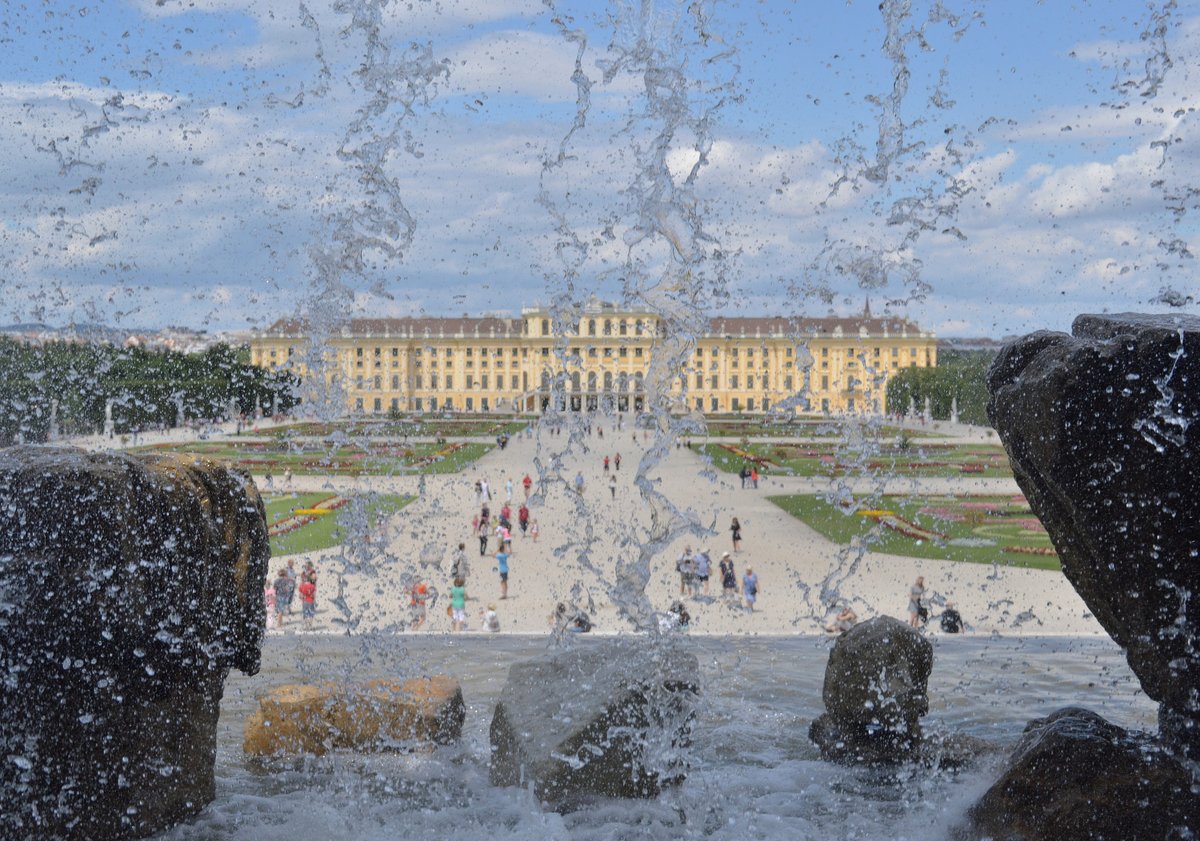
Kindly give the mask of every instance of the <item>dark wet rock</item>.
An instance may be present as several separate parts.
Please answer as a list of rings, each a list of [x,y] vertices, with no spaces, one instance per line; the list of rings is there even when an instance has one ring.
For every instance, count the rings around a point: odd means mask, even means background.
[[[891,617],[881,616],[860,623],[839,637],[831,652],[824,678],[823,696],[826,712],[811,724],[809,736],[828,760],[851,764],[885,764],[919,758],[922,738],[920,718],[928,712],[927,682],[932,668],[933,652],[931,643],[907,624]]]
[[[1196,837],[1200,830],[1200,787],[1176,758],[1146,735],[1128,732],[1086,709],[1068,707],[1028,724],[1001,777],[968,813],[969,825],[959,837],[988,838],[998,841],[1032,841],[1051,838],[1057,841],[1158,841]]]
[[[63,448],[17,447],[0,450],[0,661],[2,667],[0,743],[0,837],[130,838],[147,835],[195,814],[213,798],[216,724],[224,680],[232,666],[250,674],[257,672],[264,621],[263,590],[269,547],[263,505],[251,480],[213,462],[161,455],[98,454]]]
[[[674,645],[653,646],[643,641],[606,641],[595,644],[580,644],[538,660],[513,665],[491,722],[491,783],[502,786],[533,784],[535,794],[549,809],[574,810],[594,796],[641,798],[658,796],[664,786],[682,782],[686,769],[685,759],[699,686],[697,658]]]
[[[1066,575],[1106,631],[1125,649],[1129,664],[1149,696],[1160,702],[1160,737],[1167,746],[1200,761],[1200,541],[1200,324],[1200,318],[1174,315],[1079,315],[1070,334],[1039,332],[1006,346],[989,372],[989,417],[1004,441],[1018,483],[1052,539]]]

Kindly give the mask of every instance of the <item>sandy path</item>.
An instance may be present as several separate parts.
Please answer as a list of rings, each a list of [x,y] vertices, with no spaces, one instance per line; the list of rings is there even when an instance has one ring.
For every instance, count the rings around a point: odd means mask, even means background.
[[[651,511],[632,480],[648,446],[627,430],[615,436],[606,422],[606,436],[570,441],[567,435],[513,440],[505,451],[494,450],[460,475],[392,478],[295,477],[292,488],[415,493],[420,497],[388,522],[384,534],[354,536],[348,547],[314,554],[322,573],[317,630],[340,631],[338,603],[349,612],[356,630],[401,628],[408,615],[408,585],[417,574],[442,594],[423,631],[448,631],[444,609],[453,547],[465,542],[471,570],[467,585],[472,632],[478,632],[483,605],[495,603],[505,632],[544,632],[555,602],[571,600],[590,610],[598,632],[624,632],[633,627],[617,611],[612,594],[618,560],[634,558],[651,535]],[[767,501],[768,494],[830,492],[830,480],[783,477],[762,483],[759,490],[742,490],[737,476],[714,471],[697,455],[684,448],[672,450],[648,475],[658,489],[694,522],[693,534],[681,534],[653,556],[646,593],[655,609],[664,611],[680,592],[674,561],[685,545],[708,546],[715,566],[708,599],[688,600],[693,633],[785,634],[817,631],[834,599],[849,600],[862,619],[882,612],[906,618],[907,592],[916,575],[922,574],[933,597],[954,599],[973,633],[1088,634],[1103,632],[1061,573],[863,553],[861,559],[826,540]],[[530,508],[542,531],[538,542],[515,533],[508,601],[500,601],[494,557],[480,557],[470,521],[478,506],[474,480],[486,476],[492,488],[492,512],[500,512],[506,477],[514,480],[513,520],[523,494],[519,482],[527,471],[538,481]],[[735,558],[738,579],[750,564],[760,577],[760,598],[754,614],[722,601],[715,563],[731,547],[728,525],[735,514],[742,521],[744,541]],[[1017,493],[1011,479],[890,479],[888,493]],[[623,458],[615,499],[608,488],[601,458],[619,451]],[[861,492],[875,488],[871,480],[837,480],[844,489]],[[570,486],[577,470],[585,477],[585,492],[579,497]]]

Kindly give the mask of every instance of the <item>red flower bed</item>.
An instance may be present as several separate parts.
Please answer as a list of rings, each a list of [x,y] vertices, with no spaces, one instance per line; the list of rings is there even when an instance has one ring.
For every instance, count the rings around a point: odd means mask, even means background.
[[[1057,556],[1056,550],[1051,547],[1035,547],[1013,546],[1004,546],[1003,551],[1012,553],[1043,556]]]

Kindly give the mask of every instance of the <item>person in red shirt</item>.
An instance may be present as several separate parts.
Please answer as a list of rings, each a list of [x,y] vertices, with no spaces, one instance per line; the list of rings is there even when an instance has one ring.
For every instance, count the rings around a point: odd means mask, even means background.
[[[419,581],[410,589],[410,602],[411,630],[418,630],[426,620],[428,595],[428,587],[426,583]]]
[[[314,577],[305,572],[301,583],[298,588],[302,603],[303,627],[307,630],[311,630],[315,612],[315,601],[316,585]]]
[[[609,456],[605,455],[603,459],[603,470],[606,474],[609,470],[610,466],[610,460]]]
[[[531,492],[532,480],[530,476],[526,473],[522,481],[526,501],[528,501]]]
[[[526,505],[522,504],[519,509],[518,514],[518,521],[523,537],[526,533],[529,525],[530,513]]]

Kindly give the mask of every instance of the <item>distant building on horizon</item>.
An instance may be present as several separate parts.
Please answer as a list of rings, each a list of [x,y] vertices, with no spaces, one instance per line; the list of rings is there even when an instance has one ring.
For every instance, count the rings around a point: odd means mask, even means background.
[[[761,414],[775,409],[821,413],[880,413],[884,408],[887,379],[902,368],[935,366],[938,344],[934,334],[905,319],[872,317],[868,304],[860,317],[789,318],[780,316],[716,316],[681,349],[659,314],[592,300],[562,326],[547,307],[523,308],[519,317],[420,317],[352,319],[334,328],[320,357],[310,360],[308,326],[302,322],[284,318],[250,338],[251,363],[267,369],[288,368],[304,379],[313,361],[320,361],[327,380],[344,391],[348,412],[358,414],[457,412],[543,412],[556,400],[560,411],[641,411],[651,391],[670,393],[674,411]],[[656,358],[675,359],[669,372],[651,366]]]

